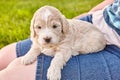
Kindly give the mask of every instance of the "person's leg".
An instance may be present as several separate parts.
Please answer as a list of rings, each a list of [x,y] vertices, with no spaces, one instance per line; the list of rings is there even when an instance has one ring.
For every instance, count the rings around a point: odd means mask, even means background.
[[[120,48],[119,48],[115,46],[111,45],[112,46],[105,46],[107,47],[103,50],[99,52],[83,55],[73,56],[72,57],[63,68],[61,72],[61,80],[112,80],[110,79],[115,80],[119,80],[120,78],[120,74],[119,76],[120,72]],[[36,76],[36,80],[47,80],[47,71],[50,65],[52,58],[53,57],[46,56],[43,54],[38,57],[37,69]]]
[[[19,57],[24,55],[28,52],[26,51],[29,51],[30,48],[32,43],[30,39],[28,39],[15,43],[11,44],[4,47],[0,50],[0,71],[5,68],[6,68],[9,63],[17,57]]]
[[[16,43],[12,43],[14,44],[11,44],[5,47],[0,50],[0,70],[4,69],[6,66],[7,68],[7,66],[10,62],[16,58]]]
[[[0,80],[35,80],[36,68],[36,62],[30,65],[26,65],[28,66],[22,64],[21,61],[22,57],[18,58],[17,58],[12,61],[8,66],[8,67],[1,71],[0,72]]]
[[[31,80],[35,80],[36,68],[36,62],[30,65],[26,65],[28,66],[22,64],[21,59],[22,57],[21,56],[25,55],[29,50],[32,43],[31,43],[30,39],[26,39],[26,40],[21,41],[17,43],[11,44],[1,49],[0,52],[1,55],[0,56],[1,57],[0,60],[1,58],[0,62],[1,60],[0,65],[1,69],[0,74],[0,80],[27,80],[25,79]],[[18,57],[20,58],[15,58]]]

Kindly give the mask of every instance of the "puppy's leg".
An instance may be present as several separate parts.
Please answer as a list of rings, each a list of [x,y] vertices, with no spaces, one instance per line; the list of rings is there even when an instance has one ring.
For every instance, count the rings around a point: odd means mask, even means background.
[[[52,61],[51,60],[51,64],[48,70],[47,75],[47,79],[52,80],[60,80],[61,78],[61,70],[66,63],[70,58],[72,53],[70,50],[66,49],[62,50],[60,50],[60,51],[56,53]]]
[[[38,55],[40,55],[40,49],[37,45],[33,44],[31,48],[25,56],[23,56],[22,61],[23,64],[27,65],[32,63],[36,60]]]

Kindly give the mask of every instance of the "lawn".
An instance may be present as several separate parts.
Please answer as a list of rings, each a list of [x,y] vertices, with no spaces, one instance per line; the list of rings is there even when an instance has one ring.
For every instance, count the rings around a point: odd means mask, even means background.
[[[6,45],[14,42],[19,41],[24,39],[29,38],[30,30],[29,31],[30,21],[32,17],[34,12],[40,7],[46,5],[51,5],[56,7],[68,18],[73,18],[73,17],[85,12],[89,11],[92,7],[96,5],[102,1],[104,0],[0,0],[0,48],[1,48]]]

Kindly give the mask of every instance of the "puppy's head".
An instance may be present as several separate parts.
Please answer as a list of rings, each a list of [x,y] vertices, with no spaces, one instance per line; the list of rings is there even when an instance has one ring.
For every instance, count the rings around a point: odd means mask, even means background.
[[[56,44],[58,44],[60,41],[62,36],[66,34],[68,31],[68,26],[69,26],[67,21],[65,17],[63,16],[59,10],[53,7],[49,6],[46,6],[42,7],[36,11],[31,21],[31,27],[30,25],[31,33],[31,37],[32,41],[36,41],[35,40],[41,45]]]

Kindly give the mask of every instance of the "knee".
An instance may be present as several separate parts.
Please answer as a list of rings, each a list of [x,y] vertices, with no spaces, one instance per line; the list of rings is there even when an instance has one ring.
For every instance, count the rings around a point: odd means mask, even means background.
[[[2,48],[0,51],[0,70],[4,69],[6,66],[7,68],[7,66],[10,62],[16,58],[16,43],[12,43],[14,44],[11,44]]]
[[[15,59],[7,66],[12,68],[13,68],[13,67],[21,65],[21,61],[22,57],[20,57]]]

